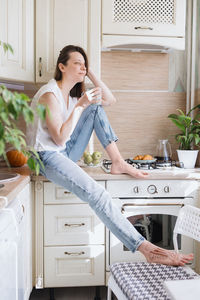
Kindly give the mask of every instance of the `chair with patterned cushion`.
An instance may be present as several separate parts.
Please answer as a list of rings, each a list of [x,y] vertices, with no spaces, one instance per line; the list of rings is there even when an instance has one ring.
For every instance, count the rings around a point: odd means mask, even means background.
[[[138,262],[134,263],[128,262],[117,262],[110,266],[110,270],[111,274],[108,283],[108,295],[107,300],[111,300],[112,292],[114,293],[119,300],[148,300],[152,299],[167,300],[171,299],[164,286],[164,281],[179,280],[186,280],[200,278],[192,269],[186,266],[182,267],[176,267],[144,262]],[[180,234],[190,237],[200,242],[200,209],[187,205],[180,210],[175,226],[173,234],[173,240],[175,251],[178,251],[177,235]]]

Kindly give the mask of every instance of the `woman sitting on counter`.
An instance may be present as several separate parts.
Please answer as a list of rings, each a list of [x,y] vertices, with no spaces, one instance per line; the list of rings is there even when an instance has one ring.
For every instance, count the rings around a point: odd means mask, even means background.
[[[76,195],[82,200],[88,203],[102,221],[108,228],[125,246],[133,252],[139,250],[146,258],[148,262],[165,264],[170,265],[183,265],[193,259],[193,254],[184,255],[180,254],[160,248],[147,241],[131,224],[121,213],[119,209],[113,202],[110,194],[99,184],[94,180],[81,168],[75,163],[80,159],[84,152],[93,131],[94,130],[99,140],[112,161],[111,174],[120,174],[124,173],[136,178],[143,179],[147,177],[148,173],[138,170],[125,162],[120,153],[116,144],[117,138],[106,116],[103,106],[110,105],[116,102],[114,97],[106,85],[100,80],[95,75],[88,66],[88,59],[83,49],[77,46],[70,45],[63,48],[60,52],[57,62],[54,79],[52,79],[37,92],[32,102],[32,108],[35,109],[38,103],[48,106],[50,113],[46,115],[46,121],[42,121],[36,116],[33,125],[29,127],[28,144],[33,147],[38,151],[39,156],[45,168],[40,171],[46,178],[56,184],[65,188]],[[86,75],[95,86],[89,93],[85,92],[84,81]],[[78,121],[76,113],[81,110],[81,115]]]

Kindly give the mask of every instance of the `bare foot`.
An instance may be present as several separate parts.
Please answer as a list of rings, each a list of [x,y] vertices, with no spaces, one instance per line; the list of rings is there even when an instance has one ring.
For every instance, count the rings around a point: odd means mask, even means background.
[[[140,178],[142,179],[147,177],[148,175],[148,173],[137,169],[122,159],[121,160],[114,162],[112,162],[111,169],[111,174],[128,174],[135,178]]]
[[[193,261],[193,254],[188,254],[186,255],[177,253],[174,251],[167,250],[162,248],[160,248],[147,241],[145,241],[139,246],[138,250],[146,257],[147,262],[161,264],[175,266],[183,266],[187,263],[189,263],[192,259]]]

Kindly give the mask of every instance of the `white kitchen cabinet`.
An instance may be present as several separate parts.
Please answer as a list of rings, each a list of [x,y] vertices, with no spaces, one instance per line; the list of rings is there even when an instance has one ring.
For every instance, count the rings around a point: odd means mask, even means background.
[[[45,280],[44,278],[45,287],[53,287],[76,286],[84,286],[105,285],[105,245],[84,245],[82,246],[75,246],[49,247],[45,247],[44,252],[44,268]]]
[[[185,45],[185,26],[186,4],[186,0],[168,0],[164,1],[160,0],[151,1],[147,0],[102,0],[102,44],[106,47],[125,44],[151,44],[172,47],[179,49],[184,49]]]
[[[2,46],[0,49],[0,78],[5,79],[19,81],[34,82],[34,0],[0,0],[0,40],[4,42],[9,43],[13,48],[14,52],[13,54],[9,52],[4,53]]]
[[[44,210],[44,242],[45,246],[58,245],[65,245],[104,244],[104,225],[94,213],[92,209],[88,205],[82,204],[77,205],[45,205]]]
[[[31,197],[30,186],[28,183],[9,204],[9,205],[0,211],[1,224],[0,235],[0,246],[1,250],[0,265],[0,299],[5,300],[9,299],[16,300],[28,300],[32,290],[32,236],[33,238],[32,229],[32,204]]]
[[[100,0],[42,0],[44,1],[36,0],[36,82],[46,82],[53,77],[58,56],[61,49],[68,44],[78,45],[84,48],[88,54],[91,67],[92,67],[95,72],[99,73],[100,67]]]
[[[32,245],[33,241],[33,229],[32,231],[33,226],[32,221],[33,215],[32,202],[31,185],[27,184],[25,188],[20,192],[17,198],[21,201],[24,214],[24,227],[22,241],[23,239],[23,254],[24,254],[22,258],[23,264],[24,281],[23,286],[25,287],[24,294],[24,300],[28,300],[32,290],[33,285],[32,282],[32,277],[33,267],[32,269],[33,261]]]
[[[105,229],[104,225],[99,219],[89,205],[78,198],[67,190],[50,182],[35,181],[35,200],[36,212],[35,216],[36,234],[36,288],[50,287],[81,286],[103,285],[105,282]],[[97,182],[105,187],[104,181]]]

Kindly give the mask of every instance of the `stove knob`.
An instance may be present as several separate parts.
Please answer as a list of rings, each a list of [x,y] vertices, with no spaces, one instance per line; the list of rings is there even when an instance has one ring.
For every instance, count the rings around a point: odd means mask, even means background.
[[[164,192],[167,193],[169,193],[169,186],[165,186],[164,188]]]
[[[155,185],[149,185],[147,188],[148,193],[153,194],[157,193],[157,189]]]
[[[136,187],[133,187],[133,192],[135,193],[139,193],[139,189],[138,186],[134,186]]]

